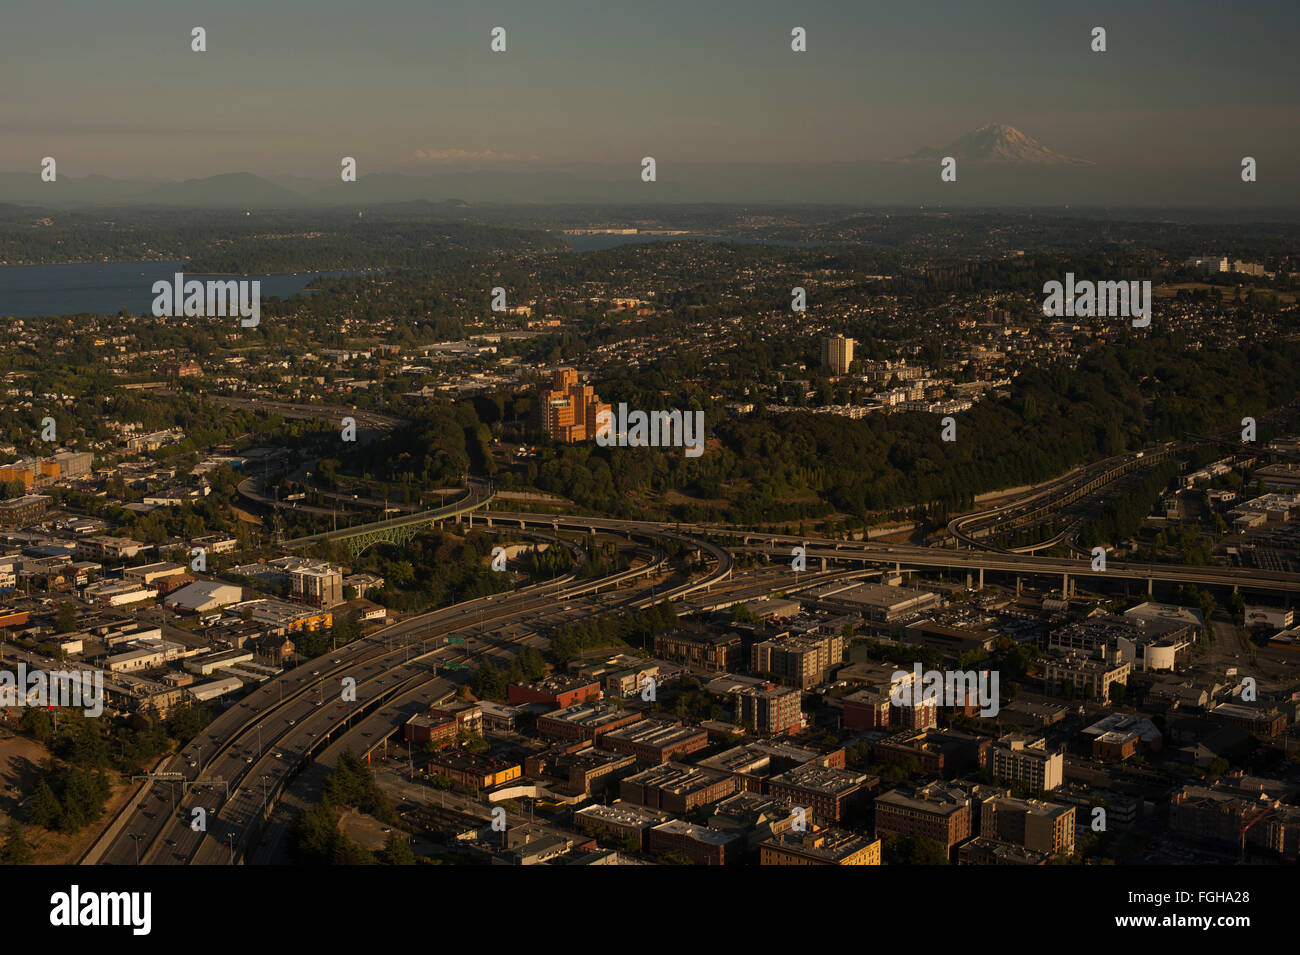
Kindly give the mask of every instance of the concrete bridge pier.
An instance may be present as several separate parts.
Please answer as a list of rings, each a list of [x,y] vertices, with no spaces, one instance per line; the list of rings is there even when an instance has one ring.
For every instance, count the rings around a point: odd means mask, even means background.
[[[1069,596],[1070,578],[1068,572],[1063,573],[1062,592],[1063,598]]]
[[[978,589],[982,591],[984,588],[984,568],[980,566],[979,570],[978,585]]]
[[[828,569],[828,559],[825,557],[821,557],[821,569],[824,574]]]
[[[1149,576],[1148,581],[1147,593],[1149,597],[1153,595],[1153,578]]]

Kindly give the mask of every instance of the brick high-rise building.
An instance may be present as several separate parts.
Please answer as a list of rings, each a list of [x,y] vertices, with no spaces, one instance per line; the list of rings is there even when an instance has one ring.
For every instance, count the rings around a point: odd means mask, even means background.
[[[592,386],[581,384],[577,372],[569,367],[555,370],[551,388],[539,392],[533,412],[533,426],[558,442],[571,443],[594,439],[596,435],[598,414],[610,411],[610,406],[600,401]]]
[[[886,835],[926,837],[950,850],[972,834],[972,819],[971,800],[968,794],[959,788],[936,783],[917,789],[894,789],[875,798],[875,832],[878,837]]]
[[[797,689],[769,685],[762,687],[750,687],[740,690],[735,696],[734,719],[741,724],[747,724],[760,734],[780,734],[797,731],[802,727],[801,694]]]
[[[780,805],[791,808],[804,808],[815,823],[832,827],[869,803],[872,791],[878,786],[879,778],[867,774],[809,763],[799,766],[771,778],[768,782],[769,795]]]

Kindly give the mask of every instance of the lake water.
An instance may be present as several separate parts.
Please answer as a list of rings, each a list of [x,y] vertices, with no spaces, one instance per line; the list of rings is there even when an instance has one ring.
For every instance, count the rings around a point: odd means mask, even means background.
[[[344,272],[306,272],[276,275],[219,276],[187,272],[184,262],[118,262],[114,263],[83,263],[0,267],[0,316],[29,318],[47,315],[81,314],[112,315],[125,307],[130,314],[150,314],[154,297],[152,286],[158,280],[172,281],[176,272],[184,272],[185,281],[235,278],[260,281],[261,298],[287,297],[299,292],[316,277],[355,274]]]

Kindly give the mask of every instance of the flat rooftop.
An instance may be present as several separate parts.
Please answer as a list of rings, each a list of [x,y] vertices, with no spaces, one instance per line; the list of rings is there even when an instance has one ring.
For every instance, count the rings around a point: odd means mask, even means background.
[[[626,781],[676,795],[685,795],[705,789],[728,778],[723,774],[701,767],[669,761],[630,777]]]
[[[674,722],[654,718],[641,721],[611,732],[604,736],[606,743],[612,740],[623,741],[638,745],[661,747],[673,745],[702,735],[706,732],[696,727],[685,726]]]
[[[617,722],[629,715],[625,710],[610,703],[599,703],[593,704],[579,703],[548,713],[542,719],[567,723],[573,725],[591,729]]]
[[[648,829],[672,818],[671,814],[621,802],[616,802],[610,805],[592,804],[575,813],[575,818],[582,818],[604,822],[625,827]]]
[[[797,787],[804,790],[832,796],[842,795],[852,792],[870,779],[869,775],[812,764],[804,764],[773,777],[771,781],[773,785],[780,783]]]

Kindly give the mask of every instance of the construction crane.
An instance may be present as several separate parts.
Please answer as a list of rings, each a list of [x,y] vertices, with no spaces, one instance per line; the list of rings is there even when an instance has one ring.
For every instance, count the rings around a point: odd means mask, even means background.
[[[1247,821],[1244,821],[1239,830],[1239,836],[1241,855],[1241,862],[1244,862],[1246,838],[1248,831],[1257,823],[1272,814],[1279,804],[1276,800]]]

